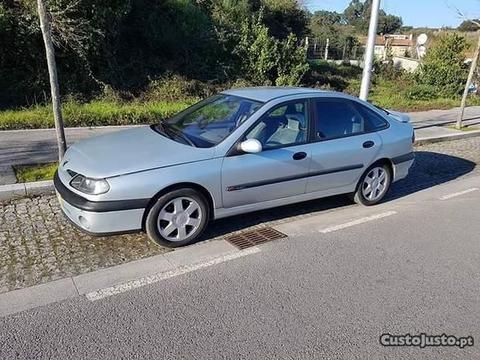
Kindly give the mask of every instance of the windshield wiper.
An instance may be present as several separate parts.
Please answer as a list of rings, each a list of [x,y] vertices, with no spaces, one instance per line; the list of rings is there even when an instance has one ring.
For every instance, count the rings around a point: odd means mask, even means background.
[[[168,132],[163,123],[158,123],[158,124],[154,126],[154,129],[161,134],[173,140],[173,137],[171,133],[169,132]]]
[[[162,123],[162,127],[165,132],[169,134],[172,139],[176,136],[182,139],[188,144],[194,147],[196,147],[196,145],[183,133],[182,132],[175,129],[169,124],[167,123]]]

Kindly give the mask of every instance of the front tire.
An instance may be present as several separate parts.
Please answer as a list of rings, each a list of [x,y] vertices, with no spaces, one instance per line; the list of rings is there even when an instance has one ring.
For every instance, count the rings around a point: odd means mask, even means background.
[[[353,200],[357,203],[367,206],[371,206],[379,203],[384,197],[390,188],[392,176],[390,168],[385,164],[375,164],[368,168],[360,179],[355,193],[353,195]]]
[[[187,245],[193,243],[201,234],[208,224],[209,210],[207,202],[203,195],[192,189],[186,188],[172,191],[160,197],[150,210],[147,216],[145,226],[148,237],[157,244],[169,247],[178,247]]]

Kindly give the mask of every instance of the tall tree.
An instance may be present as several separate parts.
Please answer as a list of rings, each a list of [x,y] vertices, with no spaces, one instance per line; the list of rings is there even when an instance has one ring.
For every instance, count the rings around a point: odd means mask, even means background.
[[[372,4],[372,0],[367,0],[363,1],[359,0],[352,0],[344,11],[343,14],[347,23],[354,26],[359,31],[366,33],[368,29]],[[403,23],[401,18],[395,15],[387,14],[384,10],[380,9],[378,16],[377,34],[384,33],[393,33],[399,30]]]

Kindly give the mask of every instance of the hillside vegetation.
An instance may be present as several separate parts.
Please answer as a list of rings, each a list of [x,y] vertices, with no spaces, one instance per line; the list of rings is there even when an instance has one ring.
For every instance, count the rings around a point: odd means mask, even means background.
[[[159,122],[198,100],[230,87],[269,85],[294,85],[323,88],[358,95],[362,70],[355,66],[308,60],[304,40],[306,36],[317,39],[331,38],[331,56],[340,54],[347,59],[360,52],[358,38],[366,33],[371,1],[352,0],[343,13],[323,11],[309,13],[295,0],[140,0],[136,1],[48,0],[47,5],[51,12],[64,114],[66,126],[122,125]],[[42,39],[36,15],[35,0],[5,0],[0,5],[0,129],[37,128],[54,126],[49,103],[49,83]],[[464,61],[472,46],[472,37],[450,31],[436,33],[422,65],[416,73],[409,74],[394,68],[391,63],[376,64],[370,100],[381,106],[405,111],[452,107],[459,103],[459,96],[468,71]],[[400,32],[405,30],[400,17],[381,11],[378,32]],[[476,104],[478,98],[472,97],[469,101]]]

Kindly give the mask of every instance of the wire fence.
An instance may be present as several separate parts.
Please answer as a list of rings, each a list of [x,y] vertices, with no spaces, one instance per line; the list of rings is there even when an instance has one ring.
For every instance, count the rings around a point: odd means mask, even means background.
[[[362,60],[363,58],[365,49],[362,45],[356,44],[352,45],[351,43],[345,42],[342,46],[327,44],[327,41],[323,40],[309,39],[308,45],[307,54],[308,59],[313,60]]]

